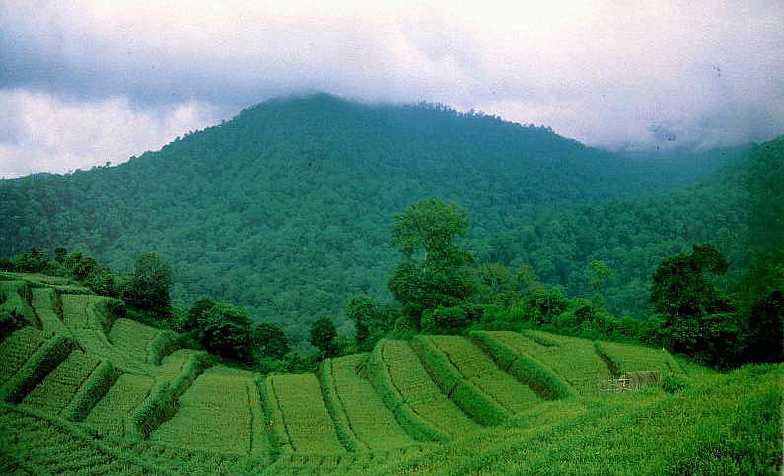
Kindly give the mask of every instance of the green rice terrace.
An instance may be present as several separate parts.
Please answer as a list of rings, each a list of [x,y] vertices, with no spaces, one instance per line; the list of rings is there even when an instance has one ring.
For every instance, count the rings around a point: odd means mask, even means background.
[[[472,331],[465,336],[419,335],[408,341],[383,339],[369,352],[324,360],[316,373],[262,375],[214,364],[205,352],[177,348],[176,334],[115,316],[115,300],[95,295],[67,280],[40,275],[4,273],[0,282],[1,307],[15,309],[32,323],[5,336],[0,344],[0,426],[0,471],[4,474],[187,474],[334,475],[437,474],[755,474],[780,458],[779,428],[784,374],[782,365],[751,365],[729,373],[718,373],[658,349],[554,335],[537,331]]]

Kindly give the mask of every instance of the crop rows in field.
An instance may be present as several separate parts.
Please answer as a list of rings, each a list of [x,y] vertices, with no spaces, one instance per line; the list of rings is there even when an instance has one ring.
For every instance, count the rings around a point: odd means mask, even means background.
[[[46,340],[43,334],[39,331],[31,326],[25,326],[4,339],[0,344],[0,359],[3,371],[0,375],[0,385],[4,384],[20,370],[25,363],[43,344]]]
[[[199,376],[180,398],[177,411],[172,418],[160,425],[150,436],[150,441],[157,441],[175,446],[184,446],[221,453],[248,455],[266,455],[267,451],[266,439],[262,433],[263,423],[259,405],[255,380],[249,375],[244,378],[235,375],[229,376],[207,371]]]
[[[406,446],[416,443],[403,429],[396,420],[393,413],[388,409],[369,381],[358,374],[358,367],[367,361],[367,354],[355,354],[335,359],[326,360],[321,370],[322,384],[325,388],[325,396],[328,406],[338,426],[339,431],[350,435],[342,439],[355,442],[355,447],[349,447],[353,450],[381,450]]]
[[[109,360],[119,368],[139,373],[149,374],[152,368],[147,362],[146,354],[140,361],[140,352],[135,353],[127,348],[121,348],[111,343],[106,334],[106,330],[109,326],[111,317],[106,315],[106,310],[104,305],[106,298],[89,295],[65,295],[61,296],[62,304],[63,320],[78,343],[89,353]],[[145,348],[142,352],[146,352]]]
[[[37,317],[32,307],[29,302],[32,297],[30,293],[30,288],[26,282],[22,281],[0,281],[0,310],[10,311],[13,310],[22,315],[32,324],[37,324]]]
[[[533,331],[525,331],[524,335],[513,332],[487,332],[493,337],[511,348],[516,352],[530,356],[548,367],[583,395],[596,395],[600,393],[602,384],[611,376],[607,367],[601,357],[597,354],[591,341],[578,338],[552,335]]]
[[[459,371],[462,376],[502,406],[507,412],[514,414],[527,409],[539,402],[539,398],[529,386],[525,385],[506,373],[500,370],[492,360],[474,344],[462,337],[456,336],[430,336],[426,338],[440,351],[444,353],[451,364]]]
[[[71,335],[67,327],[60,317],[60,308],[58,300],[58,296],[54,289],[48,288],[32,288],[32,301],[34,310],[40,320],[43,330],[48,333],[57,333]]]
[[[663,349],[657,349],[636,345],[632,345],[610,342],[596,342],[596,350],[609,361],[609,365],[613,367],[618,374],[628,372],[650,371],[659,372],[671,372],[678,373],[683,372],[669,353]]]
[[[376,358],[369,362],[377,368],[371,370],[375,388],[381,393],[387,404],[396,414],[397,418],[408,432],[418,438],[442,440],[446,438],[456,437],[479,428],[477,424],[466,416],[438,387],[426,370],[413,350],[407,342],[394,340],[383,340],[378,345],[374,352]]]
[[[96,368],[100,361],[78,350],[73,350],[63,362],[45,376],[41,382],[22,400],[23,404],[52,415],[59,415],[71,402],[85,381]]]
[[[313,374],[285,374],[269,376],[265,382],[266,395],[265,402],[269,407],[271,430],[276,434],[273,439],[279,445],[282,452],[292,451],[314,453],[332,453],[345,451],[338,438],[336,430],[325,406],[318,380]]]
[[[127,355],[128,358],[141,363],[151,363],[150,352],[150,348],[155,340],[163,331],[140,323],[130,319],[120,318],[115,321],[110,330],[108,336],[109,341],[121,352]]]
[[[108,445],[92,438],[89,434],[76,427],[34,412],[26,411],[5,405],[0,405],[0,425],[4,430],[0,435],[0,444],[7,450],[12,451],[15,456],[36,474],[125,475],[166,475],[171,473],[158,465],[154,465],[137,457],[129,452]]]
[[[106,394],[95,406],[85,420],[87,424],[103,432],[117,436],[122,436],[128,431],[127,424],[128,416],[138,407],[151,391],[154,384],[154,379],[146,375],[123,373]]]

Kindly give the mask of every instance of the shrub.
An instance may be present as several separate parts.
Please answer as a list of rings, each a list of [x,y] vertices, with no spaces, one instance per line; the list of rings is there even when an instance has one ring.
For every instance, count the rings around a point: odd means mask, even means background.
[[[225,303],[219,303],[211,307],[201,326],[199,339],[205,349],[220,356],[241,361],[248,361],[251,357],[251,339],[250,316],[243,308]]]
[[[263,357],[267,357],[275,359],[282,359],[290,350],[289,341],[282,329],[277,325],[269,323],[260,323],[254,328],[253,335],[253,339],[254,349]]]
[[[327,318],[320,318],[312,323],[310,333],[310,343],[320,350],[324,357],[332,357],[337,355],[337,345],[336,341],[337,333],[334,324]]]

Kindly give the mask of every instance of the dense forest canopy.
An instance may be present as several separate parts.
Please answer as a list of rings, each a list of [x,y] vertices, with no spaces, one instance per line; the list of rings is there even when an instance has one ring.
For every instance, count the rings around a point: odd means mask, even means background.
[[[748,191],[742,185],[750,160],[747,148],[661,155],[623,156],[584,146],[539,126],[524,126],[482,114],[460,113],[440,105],[366,105],[322,95],[268,101],[244,111],[231,121],[178,139],[157,152],[149,152],[116,167],[102,167],[61,176],[42,174],[0,182],[0,255],[10,255],[32,247],[82,249],[120,270],[129,270],[138,254],[153,249],[169,261],[174,269],[174,298],[189,302],[205,295],[245,306],[255,319],[283,323],[294,341],[305,341],[309,323],[320,317],[339,317],[349,296],[364,293],[387,298],[386,279],[398,259],[388,237],[394,214],[424,197],[438,197],[464,205],[472,220],[465,244],[479,261],[530,265],[541,281],[562,286],[572,295],[591,293],[587,267],[592,260],[604,260],[611,270],[604,292],[610,309],[619,314],[646,314],[651,274],[663,258],[689,249],[694,242],[712,241],[733,263],[745,260]]]

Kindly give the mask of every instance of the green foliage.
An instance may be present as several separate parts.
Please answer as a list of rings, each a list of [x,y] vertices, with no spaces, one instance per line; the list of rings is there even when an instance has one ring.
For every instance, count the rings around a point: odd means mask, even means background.
[[[325,406],[318,381],[313,374],[288,374],[268,376],[265,383],[268,389],[269,404],[278,410],[272,412],[274,428],[282,428],[290,444],[281,446],[282,451],[326,453],[333,453],[345,451],[338,438],[331,419]],[[283,419],[279,422],[275,422],[275,417]],[[282,437],[278,435],[279,444]]]
[[[460,247],[456,240],[465,235],[468,227],[468,212],[454,204],[435,199],[426,199],[409,206],[404,213],[396,216],[392,230],[392,244],[403,254],[403,259],[390,278],[389,285],[390,290],[397,300],[407,308],[418,319],[422,312],[441,306],[452,306],[460,303],[470,296],[474,290],[473,277],[466,266],[474,260],[470,254]]]
[[[123,299],[130,304],[139,308],[162,314],[166,313],[170,306],[170,291],[173,284],[173,273],[168,263],[156,253],[147,252],[141,255],[136,260],[133,273],[123,292]]]
[[[269,323],[261,323],[256,325],[253,331],[253,344],[254,348],[261,356],[276,359],[282,359],[290,350],[288,339],[283,331],[279,326]]]
[[[104,360],[90,373],[88,378],[83,382],[74,397],[62,413],[62,417],[68,420],[79,422],[83,421],[95,406],[107,393],[117,379],[118,373],[110,361]]]
[[[568,302],[566,297],[560,289],[554,288],[540,287],[531,292],[526,299],[527,310],[525,318],[537,324],[546,324],[552,322],[554,318],[560,314],[567,308]]]
[[[310,336],[309,342],[319,350],[324,357],[328,358],[336,356],[338,350],[336,341],[337,333],[334,325],[330,319],[326,318],[316,319],[311,325]]]
[[[561,399],[575,396],[575,391],[556,374],[544,364],[526,354],[515,351],[513,347],[496,338],[499,334],[491,332],[479,332],[475,331],[470,334],[473,341],[483,349],[496,363],[500,368],[514,377],[520,382],[530,387],[540,397],[547,400]]]
[[[73,341],[63,336],[56,336],[49,339],[38,348],[18,371],[0,387],[0,400],[13,403],[18,403],[52,370],[68,357],[73,347]]]
[[[2,340],[17,330],[28,324],[27,320],[14,309],[9,311],[2,309],[0,312],[0,340]]]
[[[249,314],[241,307],[225,303],[218,303],[211,307],[204,318],[199,335],[199,339],[205,349],[212,353],[231,359],[242,361],[248,361],[251,357],[252,338],[251,333],[251,322]]]

